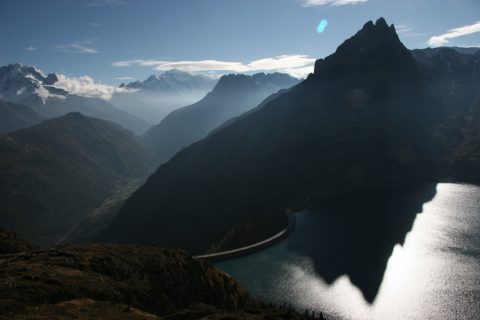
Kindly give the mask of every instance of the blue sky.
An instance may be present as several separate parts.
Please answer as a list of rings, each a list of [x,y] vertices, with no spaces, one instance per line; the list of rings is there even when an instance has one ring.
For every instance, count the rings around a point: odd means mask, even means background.
[[[396,25],[402,40],[408,48],[423,48],[432,45],[480,46],[480,0],[186,0],[44,0],[0,0],[0,28],[1,32],[0,65],[15,62],[36,66],[45,72],[55,72],[71,77],[88,76],[105,84],[117,85],[128,78],[143,79],[149,75],[172,67],[203,73],[245,72],[282,70],[295,74],[305,73],[316,59],[332,53],[339,44],[352,35],[367,21],[383,16],[388,22]],[[317,26],[323,18],[329,23],[322,33],[317,33]]]

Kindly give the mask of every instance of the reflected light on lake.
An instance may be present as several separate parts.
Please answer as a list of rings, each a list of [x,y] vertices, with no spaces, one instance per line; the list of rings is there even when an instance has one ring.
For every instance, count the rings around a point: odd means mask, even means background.
[[[480,319],[480,188],[470,185],[448,184],[438,184],[436,194],[431,201],[424,203],[422,212],[416,216],[411,231],[406,234],[404,243],[395,245],[386,265],[377,295],[371,304],[364,297],[361,290],[351,282],[347,274],[341,275],[329,284],[318,271],[311,257],[300,252],[293,250],[288,241],[299,241],[295,237],[302,237],[302,231],[313,223],[309,216],[320,213],[304,212],[298,214],[297,227],[291,237],[275,246],[258,253],[238,259],[219,263],[218,266],[233,275],[255,295],[280,304],[286,301],[302,312],[306,309],[326,312],[329,317],[343,319]],[[322,243],[317,243],[316,247],[318,251],[322,251]],[[326,260],[320,263],[330,263]]]

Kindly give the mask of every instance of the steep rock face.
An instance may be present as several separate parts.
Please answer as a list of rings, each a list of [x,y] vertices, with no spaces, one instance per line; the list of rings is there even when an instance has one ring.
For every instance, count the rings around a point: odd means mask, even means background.
[[[212,91],[200,101],[192,105],[178,109],[171,113],[157,125],[152,127],[144,134],[143,139],[146,145],[150,147],[153,151],[157,164],[164,163],[180,150],[205,137],[213,130],[226,121],[243,113],[255,107],[265,98],[281,89],[290,87],[296,84],[298,80],[285,74],[276,73],[272,74],[259,73],[251,76],[243,75],[231,75],[223,76]]]
[[[284,213],[287,208],[310,204],[343,192],[392,184],[403,184],[430,177],[433,170],[428,117],[434,110],[424,91],[415,62],[396,34],[393,26],[380,19],[375,23],[369,22],[354,36],[343,43],[334,54],[316,63],[315,72],[302,83],[267,103],[263,107],[180,152],[156,171],[141,188],[128,199],[113,222],[100,236],[100,240],[124,242],[154,242],[183,247],[194,252],[201,252],[220,240],[233,227],[250,223],[262,229],[265,236],[273,234],[285,225]]]
[[[7,102],[0,100],[0,134],[9,132],[29,127],[34,125],[44,120],[42,116],[25,106]]]
[[[2,156],[0,162],[0,225],[17,231],[29,239],[42,244],[50,244],[63,235],[88,212],[102,203],[116,185],[131,179],[146,176],[151,168],[149,155],[141,142],[129,131],[113,123],[84,116],[79,113],[71,113],[59,118],[48,120],[30,128],[17,131],[0,137],[0,152]]]

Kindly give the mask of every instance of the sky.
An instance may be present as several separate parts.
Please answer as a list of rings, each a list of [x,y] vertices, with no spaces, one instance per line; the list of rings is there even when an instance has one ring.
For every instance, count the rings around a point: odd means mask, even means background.
[[[22,64],[35,66],[46,73],[54,72],[79,83],[117,86],[122,82],[146,78],[151,74],[174,68],[187,71],[215,76],[222,74],[283,71],[302,78],[312,71],[315,59],[322,58],[334,52],[341,43],[360,29],[365,22],[383,17],[390,23],[395,25],[402,41],[409,48],[424,48],[430,46],[480,46],[480,0],[43,0],[0,0],[0,65],[18,62]]]

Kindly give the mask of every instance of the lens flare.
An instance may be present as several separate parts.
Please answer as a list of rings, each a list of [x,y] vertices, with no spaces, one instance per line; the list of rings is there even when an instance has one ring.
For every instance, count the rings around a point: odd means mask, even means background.
[[[323,33],[328,25],[328,21],[326,19],[322,19],[319,23],[316,30],[319,33]]]

